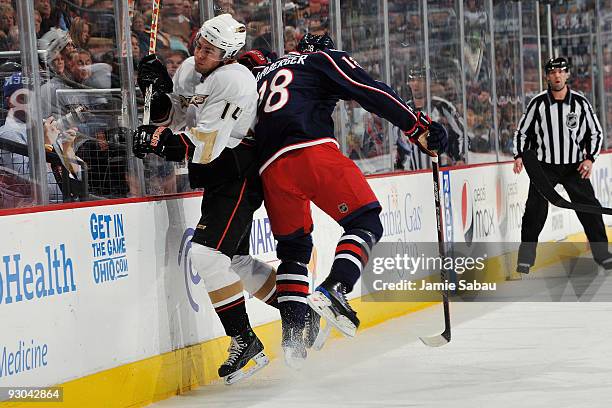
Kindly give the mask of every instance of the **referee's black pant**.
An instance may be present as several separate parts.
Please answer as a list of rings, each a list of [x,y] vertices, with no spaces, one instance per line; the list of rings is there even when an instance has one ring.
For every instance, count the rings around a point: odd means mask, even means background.
[[[522,221],[521,240],[518,257],[518,263],[533,265],[535,261],[538,237],[544,226],[548,213],[548,202],[537,190],[533,183],[530,183],[528,196]],[[583,179],[577,169],[579,164],[550,164],[541,162],[542,169],[553,186],[560,184],[565,188],[572,202],[592,205],[601,206],[595,195],[590,179]],[[602,215],[576,212],[590,244],[594,260],[599,263],[610,256],[608,249],[608,240]]]

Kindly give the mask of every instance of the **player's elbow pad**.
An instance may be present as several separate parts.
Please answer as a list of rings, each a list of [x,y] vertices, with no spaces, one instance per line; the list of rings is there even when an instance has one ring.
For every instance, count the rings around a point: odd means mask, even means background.
[[[163,155],[164,158],[169,161],[181,162],[184,160],[188,162],[193,156],[195,146],[186,135],[180,133],[178,134],[173,134],[164,142]]]

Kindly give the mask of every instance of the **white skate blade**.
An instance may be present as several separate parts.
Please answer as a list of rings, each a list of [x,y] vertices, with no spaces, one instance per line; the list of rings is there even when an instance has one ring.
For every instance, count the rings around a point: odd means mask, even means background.
[[[331,330],[331,324],[326,321],[326,325],[323,329],[322,325],[313,344],[312,348],[317,351],[320,351],[324,345],[330,334]]]
[[[346,317],[341,315],[341,316],[336,317],[331,309],[331,300],[329,299],[323,294],[317,291],[307,297],[308,303],[314,311],[318,313],[322,318],[335,327],[344,335],[348,337],[354,337],[356,333],[356,326]]]
[[[231,385],[236,383],[253,375],[264,367],[269,364],[269,359],[262,351],[253,357],[251,360],[255,362],[255,366],[245,370],[244,368],[239,370],[224,377],[224,381],[226,385]]]

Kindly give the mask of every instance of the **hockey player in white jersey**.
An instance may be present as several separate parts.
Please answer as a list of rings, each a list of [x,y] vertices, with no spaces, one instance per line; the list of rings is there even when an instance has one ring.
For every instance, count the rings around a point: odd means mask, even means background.
[[[139,157],[151,152],[171,161],[188,161],[191,188],[205,188],[202,204],[202,215],[192,239],[191,259],[192,265],[202,277],[212,303],[227,335],[231,337],[229,356],[219,369],[219,374],[228,385],[251,375],[269,363],[262,344],[251,328],[245,306],[243,290],[277,308],[274,268],[249,256],[249,239],[253,213],[262,204],[262,195],[255,157],[254,142],[247,134],[255,118],[258,96],[255,80],[249,69],[235,61],[236,54],[245,44],[246,28],[228,13],[206,21],[197,34],[194,55],[183,62],[172,80],[161,61],[154,55],[146,56],[139,65],[138,82],[143,92],[149,85],[153,86],[151,120],[156,125],[141,125],[134,134],[134,154]],[[256,365],[248,370],[241,370],[252,359]]]

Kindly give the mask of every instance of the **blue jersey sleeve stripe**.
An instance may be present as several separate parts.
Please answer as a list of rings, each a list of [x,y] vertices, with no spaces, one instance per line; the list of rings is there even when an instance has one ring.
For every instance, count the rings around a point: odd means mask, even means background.
[[[356,81],[349,77],[336,63],[333,58],[323,51],[319,51],[319,53],[325,56],[331,63],[338,72],[348,81],[352,84],[356,86],[380,93],[386,96],[392,100],[403,109],[407,112],[417,121],[417,118],[412,111],[408,107],[388,93],[382,90]]]

